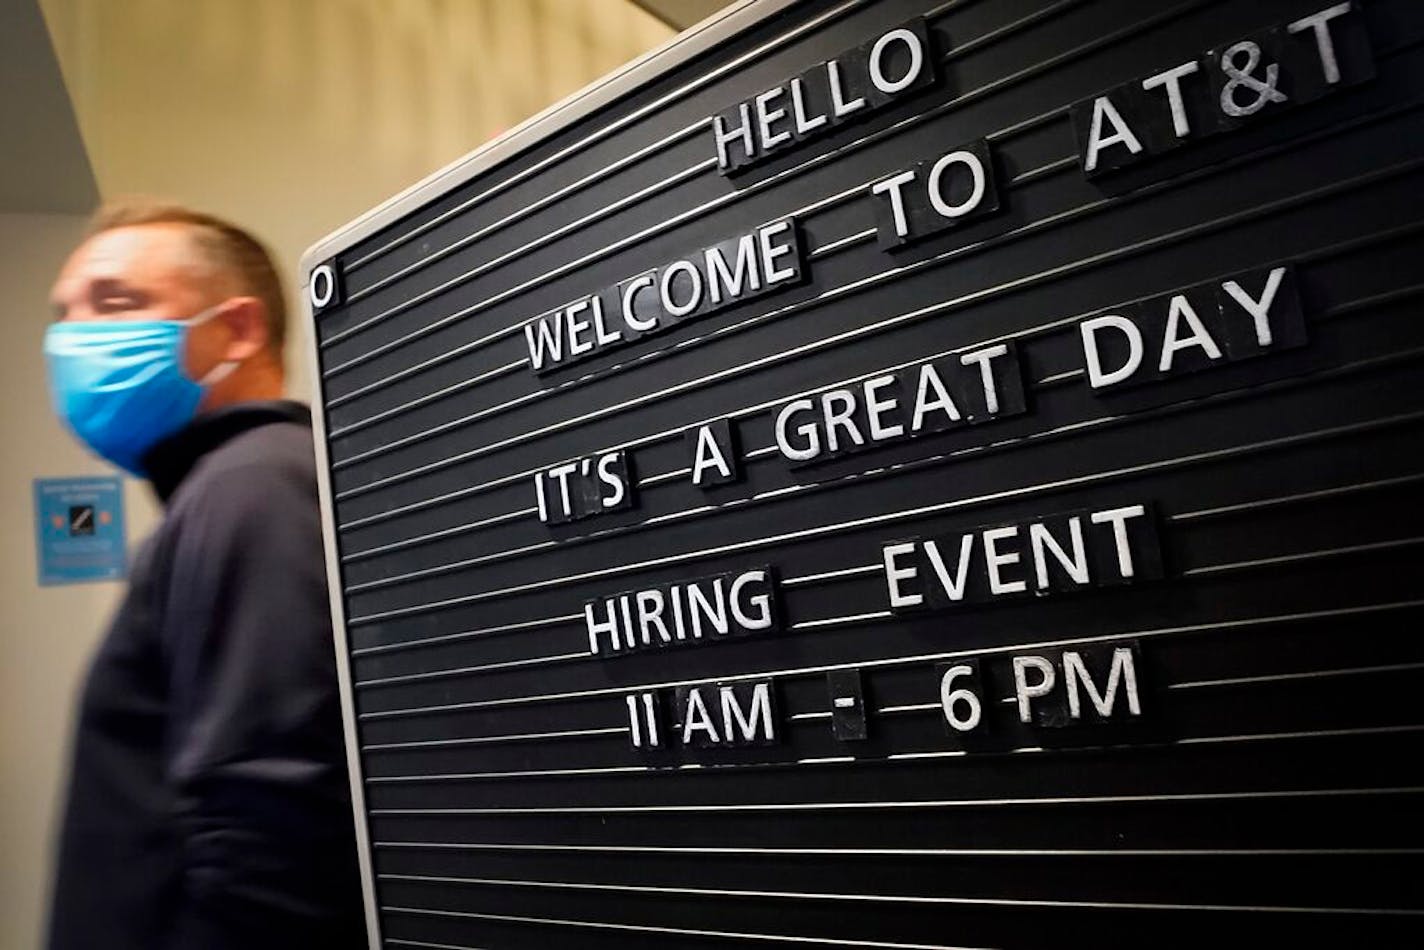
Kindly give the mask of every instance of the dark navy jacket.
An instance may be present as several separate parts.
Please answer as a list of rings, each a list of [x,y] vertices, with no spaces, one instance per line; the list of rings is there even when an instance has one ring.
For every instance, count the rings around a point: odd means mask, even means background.
[[[318,950],[365,947],[358,873],[327,598],[309,415],[298,403],[252,403],[205,415],[151,451],[144,463],[167,510],[162,524],[135,556],[128,593],[92,665],[82,695],[67,804],[62,827],[49,936],[50,950]]]

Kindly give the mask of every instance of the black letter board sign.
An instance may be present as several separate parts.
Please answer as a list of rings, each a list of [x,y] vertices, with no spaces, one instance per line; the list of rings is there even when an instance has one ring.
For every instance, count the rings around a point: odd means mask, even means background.
[[[452,948],[1000,948],[1049,946],[1404,945],[1424,914],[1424,765],[1419,679],[1424,665],[1424,5],[1413,0],[1095,0],[763,0],[727,12],[323,240],[304,259],[315,338],[322,493],[373,946]]]

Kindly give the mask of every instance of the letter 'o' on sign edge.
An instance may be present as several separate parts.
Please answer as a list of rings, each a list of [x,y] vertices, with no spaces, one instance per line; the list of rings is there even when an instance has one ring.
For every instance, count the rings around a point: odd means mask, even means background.
[[[343,291],[340,272],[334,261],[327,261],[313,268],[308,280],[308,298],[314,314],[319,314],[342,303]]]

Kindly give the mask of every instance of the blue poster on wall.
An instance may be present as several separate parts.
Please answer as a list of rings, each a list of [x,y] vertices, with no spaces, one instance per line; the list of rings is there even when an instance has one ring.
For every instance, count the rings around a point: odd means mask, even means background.
[[[34,500],[39,581],[40,585],[51,585],[123,579],[126,571],[126,555],[122,481],[119,477],[97,476],[93,477],[34,479]]]

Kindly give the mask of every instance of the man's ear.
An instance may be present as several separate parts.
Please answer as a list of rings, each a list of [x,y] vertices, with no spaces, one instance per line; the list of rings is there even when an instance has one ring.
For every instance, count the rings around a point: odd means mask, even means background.
[[[221,306],[220,318],[228,328],[231,335],[223,355],[223,361],[243,362],[268,348],[270,339],[267,309],[262,299],[250,296],[232,297]]]

